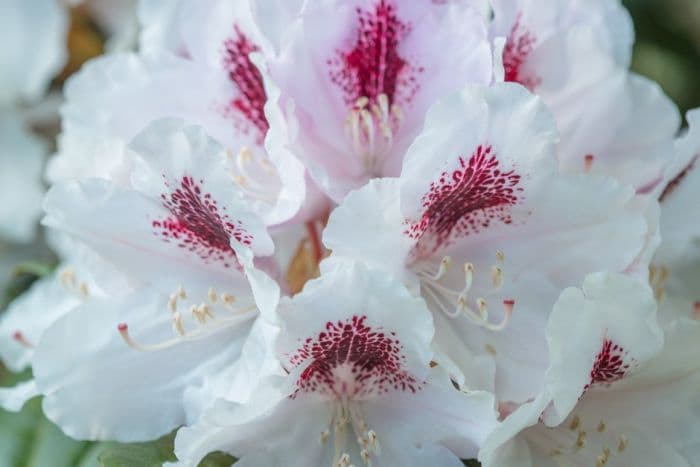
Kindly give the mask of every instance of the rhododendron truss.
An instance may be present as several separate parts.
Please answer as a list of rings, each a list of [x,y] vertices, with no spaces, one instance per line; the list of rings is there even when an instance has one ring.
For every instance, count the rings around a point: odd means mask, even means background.
[[[197,466],[214,451],[241,466],[462,466],[466,460],[490,467],[700,465],[700,171],[700,111],[690,111],[684,131],[676,107],[653,82],[629,72],[634,35],[630,17],[618,0],[140,0],[138,50],[91,60],[66,84],[58,148],[47,167],[42,223],[61,263],[10,305],[0,320],[0,355],[11,370],[32,369],[31,379],[0,391],[1,407],[18,411],[29,398],[41,395],[44,413],[68,435],[84,441],[148,442],[173,432],[174,452],[166,465]],[[14,210],[0,208],[0,233],[20,238],[33,225]],[[17,136],[15,147],[33,144]]]

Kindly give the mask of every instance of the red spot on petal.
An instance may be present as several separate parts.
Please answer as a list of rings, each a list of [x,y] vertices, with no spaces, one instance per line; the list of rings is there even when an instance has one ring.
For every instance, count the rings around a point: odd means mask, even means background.
[[[236,255],[230,244],[233,238],[243,245],[250,246],[253,237],[247,233],[240,222],[232,219],[220,209],[211,194],[203,192],[200,185],[203,181],[197,182],[191,177],[186,176],[181,179],[180,184],[173,192],[161,195],[163,206],[170,211],[171,216],[163,219],[153,221],[152,225],[155,230],[155,234],[164,241],[174,243],[181,248],[194,253],[207,263],[218,262],[226,267],[239,266]]]
[[[411,26],[401,21],[397,15],[395,6],[389,0],[379,0],[373,10],[368,11],[357,7],[358,28],[354,46],[350,51],[338,51],[336,57],[329,60],[328,64],[331,68],[330,75],[331,81],[342,89],[347,104],[352,105],[363,96],[374,102],[382,93],[387,96],[390,105],[400,100],[409,101],[417,91],[419,87],[416,76],[422,69],[413,67],[399,53],[399,45],[410,34]]]
[[[414,257],[419,258],[433,253],[439,249],[450,245],[454,239],[466,236],[486,229],[495,221],[507,224],[513,223],[510,207],[519,202],[519,194],[524,190],[518,186],[522,177],[513,170],[504,171],[490,146],[479,146],[468,160],[463,157],[459,157],[459,167],[450,173],[444,171],[437,181],[431,183],[428,193],[423,197],[422,204],[424,211],[419,222],[411,224],[405,233],[417,241],[413,253]]]
[[[536,36],[521,25],[521,14],[519,13],[507,39],[503,53],[503,62],[506,82],[518,82],[532,91],[541,83],[541,78],[533,75],[527,75],[523,69],[523,67],[533,49],[536,42]]]
[[[394,333],[387,332],[380,328],[372,328],[365,324],[366,316],[354,316],[346,321],[327,322],[324,331],[320,332],[316,338],[307,338],[302,345],[290,359],[290,364],[296,367],[304,365],[304,369],[296,383],[296,390],[292,397],[296,397],[299,393],[319,393],[336,397],[360,397],[385,393],[391,391],[405,391],[416,392],[420,387],[420,383],[404,369],[405,357],[402,353],[402,346],[398,339],[393,338]]]
[[[590,381],[585,390],[594,385],[609,385],[625,377],[635,363],[635,360],[627,356],[627,352],[620,346],[609,339],[605,339],[602,347],[596,358],[590,373]]]
[[[234,36],[224,42],[225,49],[224,53],[223,64],[228,73],[229,78],[237,90],[237,96],[230,103],[230,108],[238,117],[236,124],[238,130],[245,134],[256,133],[256,142],[261,145],[269,128],[269,125],[264,113],[264,108],[267,98],[262,75],[250,58],[250,54],[259,50],[258,46],[251,42],[249,38],[243,34],[238,27],[234,25]]]

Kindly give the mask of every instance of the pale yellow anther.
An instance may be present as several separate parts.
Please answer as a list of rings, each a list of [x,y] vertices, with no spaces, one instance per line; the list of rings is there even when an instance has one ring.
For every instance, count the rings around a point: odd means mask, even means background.
[[[266,158],[261,158],[259,162],[264,171],[270,175],[274,175],[278,173],[277,172],[275,168],[270,161]]]
[[[218,298],[217,294],[214,288],[212,287],[211,286],[208,290],[208,297],[211,303],[214,304],[217,302]]]
[[[497,288],[501,287],[502,283],[502,269],[498,266],[493,264],[491,274],[492,282],[493,286]]]
[[[484,298],[480,297],[476,300],[476,303],[480,314],[485,320],[488,315],[488,311],[487,302]]]
[[[499,263],[503,263],[505,259],[505,256],[502,250],[496,250],[496,256]]]
[[[362,96],[356,100],[355,106],[359,109],[363,109],[368,106],[369,102],[369,98],[365,96]]]
[[[221,301],[226,305],[232,305],[234,304],[236,300],[235,296],[227,293],[223,293],[219,296],[221,297]]]
[[[574,431],[578,429],[580,425],[580,419],[578,415],[574,415],[570,424],[569,427],[570,430]]]
[[[233,182],[242,187],[244,187],[248,184],[246,178],[232,171],[230,174],[231,178]]]
[[[186,300],[187,296],[185,289],[180,285],[177,290],[176,292],[179,298],[184,300],[185,298]]]
[[[485,346],[484,347],[486,352],[493,356],[497,356],[497,352],[494,346],[490,344],[485,344]]]
[[[323,445],[326,442],[330,434],[329,430],[325,430],[321,432],[320,437],[320,441]]]
[[[370,454],[366,449],[362,449],[360,452],[360,455],[362,459],[365,464],[369,464],[370,458]]]
[[[623,452],[627,447],[629,443],[628,439],[625,435],[621,435],[619,439],[618,447],[617,448],[618,452]]]
[[[186,332],[182,321],[182,317],[180,313],[176,311],[176,312],[173,313],[172,322],[173,328],[175,332],[181,336],[185,336]]]
[[[89,295],[89,287],[87,283],[83,282],[81,282],[78,289],[81,296],[84,297],[88,297]]]
[[[601,420],[597,428],[598,433],[599,432],[601,432],[605,431],[606,427],[606,424]]]
[[[178,298],[176,294],[172,293],[169,297],[168,302],[168,307],[171,313],[175,313],[177,310],[177,302]]]
[[[238,157],[242,163],[246,163],[250,161],[252,158],[252,153],[249,147],[242,147],[238,153]]]
[[[71,268],[67,268],[62,270],[59,276],[61,282],[64,286],[71,287],[75,287],[77,282],[76,279],[76,275],[75,271]]]
[[[575,445],[576,449],[579,450],[583,448],[585,446],[586,442],[586,432],[582,430],[578,432],[577,440],[576,438]]]

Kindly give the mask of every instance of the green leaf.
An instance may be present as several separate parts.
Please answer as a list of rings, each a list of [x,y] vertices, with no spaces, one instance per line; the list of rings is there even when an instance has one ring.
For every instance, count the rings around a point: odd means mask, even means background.
[[[164,462],[171,462],[177,460],[173,453],[173,445],[175,433],[174,432],[155,441],[142,443],[132,443],[124,444],[110,443],[106,444],[104,449],[98,456],[98,460],[100,467],[161,467]]]
[[[198,467],[230,467],[237,461],[234,457],[228,454],[221,452],[214,452],[207,455],[198,465]]]

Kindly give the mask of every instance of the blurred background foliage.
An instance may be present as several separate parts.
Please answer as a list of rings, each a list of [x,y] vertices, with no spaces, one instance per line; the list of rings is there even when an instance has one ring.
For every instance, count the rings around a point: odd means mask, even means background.
[[[682,112],[700,105],[700,0],[622,0],[634,17],[637,41],[636,39],[633,66],[634,70],[658,82],[664,90],[679,106]]]
[[[637,38],[635,46],[633,65],[634,70],[657,81],[683,112],[700,105],[700,0],[622,0],[634,17]],[[172,434],[154,442],[123,445],[112,443],[89,443],[70,440],[41,415],[40,400],[34,399],[18,414],[0,411],[0,467],[156,467],[167,461],[172,461]],[[72,28],[68,39],[71,57],[66,69],[56,81],[57,86],[86,60],[102,52],[102,43],[99,33],[78,8],[72,15]],[[0,307],[27,288],[34,279],[50,271],[50,266],[18,264],[16,277],[7,291],[0,291]],[[203,467],[230,466],[234,460],[228,456],[216,452],[199,464]],[[28,374],[12,375],[0,366],[0,386],[9,386],[28,378]],[[479,464],[466,460],[465,465],[473,466]]]

